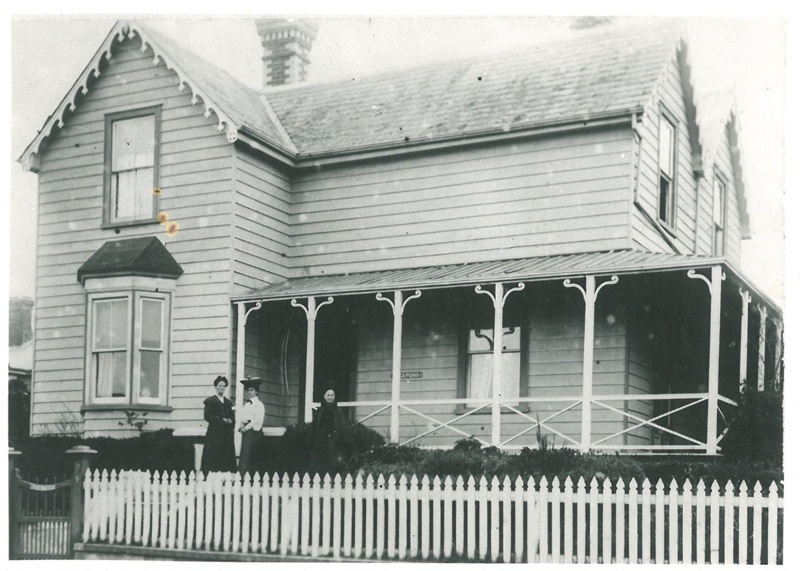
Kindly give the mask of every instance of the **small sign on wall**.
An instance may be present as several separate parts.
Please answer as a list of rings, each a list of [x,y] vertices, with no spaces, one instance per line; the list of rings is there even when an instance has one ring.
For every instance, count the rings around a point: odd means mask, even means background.
[[[423,378],[423,372],[421,371],[404,371],[402,372],[401,373],[401,379],[419,379]]]

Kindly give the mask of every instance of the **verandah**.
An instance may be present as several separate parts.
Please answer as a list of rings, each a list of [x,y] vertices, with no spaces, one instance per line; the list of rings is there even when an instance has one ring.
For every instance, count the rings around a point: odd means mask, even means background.
[[[766,494],[759,482],[754,486],[698,482],[624,482],[545,479],[481,479],[377,476],[324,476],[257,475],[253,478],[229,474],[122,472],[87,473],[84,482],[85,509],[82,542],[238,554],[304,555],[316,558],[438,561],[443,560],[533,562],[752,564],[782,563],[783,543],[783,500],[774,481]]]
[[[381,419],[390,442],[427,445],[426,437],[446,433],[455,438],[475,437],[484,444],[510,450],[538,444],[541,433],[560,444],[578,449],[653,452],[686,451],[716,454],[725,432],[725,417],[736,404],[737,384],[741,389],[748,378],[763,388],[767,362],[765,324],[766,309],[759,303],[760,323],[747,318],[754,308],[748,290],[732,286],[723,291],[725,273],[720,265],[710,267],[651,274],[654,284],[669,274],[678,285],[671,293],[697,300],[688,322],[678,325],[690,333],[683,334],[683,347],[667,333],[654,343],[668,346],[668,360],[650,364],[661,368],[638,387],[628,388],[629,366],[635,362],[633,326],[626,322],[625,371],[618,371],[614,386],[597,384],[604,374],[595,358],[605,315],[598,322],[597,299],[628,286],[642,275],[608,273],[550,282],[572,297],[563,302],[575,308],[582,297],[582,341],[578,358],[577,382],[562,390],[526,390],[525,373],[518,392],[510,395],[505,385],[510,364],[500,336],[513,332],[509,318],[539,296],[543,281],[467,285],[459,289],[493,308],[473,333],[486,339],[485,356],[487,393],[476,397],[455,386],[455,369],[436,386],[437,394],[426,396],[400,391],[411,372],[406,371],[409,348],[402,345],[410,336],[404,332],[409,312],[430,312],[432,305],[416,310],[441,289],[394,289],[391,295],[362,293],[360,303],[366,306],[372,296],[370,311],[391,317],[391,368],[384,372],[387,382],[368,371],[358,373],[360,386],[391,386],[380,398],[362,396],[339,403],[354,410],[356,419],[368,425]],[[249,317],[261,317],[265,309],[281,304],[301,309],[306,322],[304,360],[297,373],[302,420],[309,421],[316,391],[330,372],[317,373],[318,355],[319,322],[353,295],[351,291],[321,299],[315,292],[302,302],[291,298],[238,301],[237,354],[237,377],[244,376]],[[526,358],[526,340],[515,340],[520,354],[513,367]],[[490,430],[477,433],[464,425],[481,423]],[[685,352],[703,352],[701,358],[689,359]],[[526,296],[526,300],[508,312],[509,305]],[[678,370],[676,363],[690,365],[688,372]],[[671,382],[658,381],[657,376],[679,379]],[[418,427],[409,435],[409,421]],[[267,328],[276,325],[267,317]],[[564,430],[565,424],[578,429]]]

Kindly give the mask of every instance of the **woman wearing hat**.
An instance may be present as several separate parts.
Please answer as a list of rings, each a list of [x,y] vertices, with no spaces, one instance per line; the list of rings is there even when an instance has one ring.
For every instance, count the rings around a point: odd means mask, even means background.
[[[250,378],[240,381],[244,388],[243,393],[244,399],[240,413],[241,424],[238,429],[242,436],[239,460],[239,473],[243,475],[254,468],[254,456],[261,438],[265,409],[263,404],[258,397],[260,389],[261,380],[257,378]]]
[[[215,395],[208,397],[204,402],[204,419],[209,424],[205,437],[201,465],[201,471],[206,472],[226,471],[231,472],[236,470],[236,461],[234,443],[234,417],[232,403],[224,394],[228,386],[227,378],[219,375],[214,381]]]

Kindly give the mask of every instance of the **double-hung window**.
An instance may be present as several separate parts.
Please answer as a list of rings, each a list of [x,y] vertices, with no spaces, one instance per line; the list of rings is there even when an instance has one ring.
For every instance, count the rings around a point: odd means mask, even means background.
[[[726,198],[726,185],[719,175],[715,175],[713,183],[713,255],[720,255],[725,255]]]
[[[87,404],[166,404],[166,393],[168,373],[168,352],[171,294],[166,292],[129,290],[98,293],[89,293],[88,300],[87,389]]]
[[[105,143],[105,224],[114,226],[154,221],[156,217],[158,197],[154,191],[158,186],[158,169],[160,114],[160,107],[153,107],[144,109],[111,114],[106,116]]]
[[[658,155],[659,177],[658,215],[659,220],[671,227],[675,225],[676,195],[676,123],[662,112],[659,121],[659,138]]]
[[[467,398],[491,398],[493,394],[492,384],[494,355],[494,329],[471,329],[469,333],[468,347],[467,380]],[[519,327],[504,327],[501,333],[502,351],[501,355],[502,365],[500,390],[503,400],[518,398],[520,394],[520,355],[521,339]]]

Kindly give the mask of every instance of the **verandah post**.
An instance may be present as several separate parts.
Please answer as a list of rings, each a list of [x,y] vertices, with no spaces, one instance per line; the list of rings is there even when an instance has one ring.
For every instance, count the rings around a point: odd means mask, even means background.
[[[615,274],[610,280],[602,283],[597,288],[595,275],[586,275],[585,289],[579,285],[572,283],[570,279],[564,280],[564,286],[577,288],[583,295],[585,303],[584,327],[583,367],[582,390],[581,425],[581,444],[580,448],[582,452],[587,452],[591,446],[591,423],[592,389],[594,349],[595,303],[600,289],[609,284],[616,284],[620,280]]]
[[[393,301],[385,297],[380,293],[376,294],[376,299],[387,302],[392,306],[393,314],[393,338],[392,361],[391,396],[390,439],[391,443],[399,443],[399,414],[401,365],[402,361],[402,320],[405,306],[411,299],[415,299],[421,296],[420,290],[416,290],[414,294],[410,296],[404,301],[402,291],[395,289]]]
[[[721,266],[712,266],[710,280],[702,274],[697,274],[695,270],[690,270],[686,273],[690,278],[699,279],[705,282],[711,295],[709,347],[708,398],[706,448],[706,454],[711,455],[716,454],[717,440],[717,412],[719,396],[719,365],[720,343],[721,303],[722,290],[721,285],[725,277]]]
[[[18,557],[19,545],[19,521],[20,513],[18,485],[17,481],[15,463],[17,457],[22,453],[9,446],[8,455],[9,509],[9,559],[13,560]]]
[[[308,423],[313,420],[313,398],[314,376],[315,344],[315,330],[316,318],[319,311],[323,306],[333,303],[333,298],[329,296],[325,301],[317,305],[315,298],[312,296],[307,297],[307,307],[300,304],[293,298],[290,303],[293,307],[298,307],[302,309],[306,315],[307,319],[306,367],[305,376],[304,421]]]
[[[739,389],[740,393],[744,392],[746,387],[747,373],[748,334],[749,320],[749,304],[752,300],[751,295],[747,290],[739,287],[739,292],[742,299],[742,312],[741,323],[740,346],[739,384]]]

